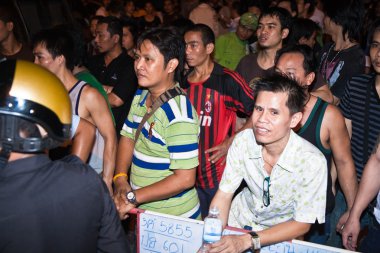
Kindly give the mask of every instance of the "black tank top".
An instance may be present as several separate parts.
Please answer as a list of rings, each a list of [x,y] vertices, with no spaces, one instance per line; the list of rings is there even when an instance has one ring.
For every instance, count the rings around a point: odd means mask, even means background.
[[[297,131],[298,135],[302,137],[314,145],[322,152],[326,159],[327,163],[328,171],[328,175],[326,203],[326,212],[327,214],[331,213],[333,209],[335,204],[334,200],[334,196],[332,190],[331,166],[331,162],[332,154],[331,149],[327,149],[323,147],[320,136],[321,130],[322,121],[324,117],[325,111],[328,105],[328,103],[319,98],[318,98],[316,103],[313,108],[307,120],[303,126]]]

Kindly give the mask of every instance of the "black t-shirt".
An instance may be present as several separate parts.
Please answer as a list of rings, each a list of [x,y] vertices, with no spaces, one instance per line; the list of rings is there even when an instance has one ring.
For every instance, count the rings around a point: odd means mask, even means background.
[[[334,50],[334,44],[331,43],[324,46],[320,54],[322,56],[319,60],[320,65],[319,68],[319,72],[324,80],[329,86],[333,95],[339,98],[343,96],[346,84],[351,77],[356,75],[363,74],[365,69],[365,56],[363,51],[359,45],[355,45],[349,48],[343,50],[337,51]]]
[[[58,161],[51,161],[46,155],[42,154],[10,162],[0,172],[0,248],[2,253],[19,253],[23,252],[36,253],[53,252],[57,253],[78,252],[84,253],[103,252],[128,252],[126,241],[115,206],[103,181],[92,168],[84,164],[75,156],[70,156]]]
[[[12,55],[3,55],[0,51],[0,61],[7,59],[23,60],[27,61],[34,62],[34,56],[32,51],[28,45],[24,44],[23,44],[21,49],[16,54]]]
[[[123,100],[124,104],[118,107],[112,107],[112,112],[114,116],[116,124],[116,128],[117,136],[120,137],[120,131],[129,112],[132,101],[138,85],[137,80],[134,69],[134,62],[132,58],[124,50],[118,57],[113,60],[106,66],[104,59],[104,54],[97,55],[91,58],[89,62],[88,67],[91,72],[98,80],[98,81],[104,85],[112,86],[113,88],[112,92],[116,95],[122,100]]]

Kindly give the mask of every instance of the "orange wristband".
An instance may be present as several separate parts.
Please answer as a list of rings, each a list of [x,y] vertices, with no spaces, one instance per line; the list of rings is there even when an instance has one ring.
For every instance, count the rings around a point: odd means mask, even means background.
[[[113,182],[115,183],[115,180],[120,177],[126,177],[126,180],[128,180],[128,175],[125,173],[120,173],[116,174],[113,178]]]

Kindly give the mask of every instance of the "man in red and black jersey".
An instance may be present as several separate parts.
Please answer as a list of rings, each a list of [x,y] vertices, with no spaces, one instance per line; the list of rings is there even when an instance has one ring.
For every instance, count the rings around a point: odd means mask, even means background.
[[[215,43],[215,38],[213,32],[207,25],[201,24],[196,24],[186,31],[184,36],[186,44],[186,59],[187,63],[191,69],[184,84],[189,98],[198,113],[201,129],[200,133],[199,152],[199,164],[197,172],[197,188],[201,205],[202,217],[207,216],[210,203],[218,188],[219,183],[224,170],[224,163],[225,159],[218,159],[220,154],[225,154],[228,147],[229,138],[236,132],[236,118],[238,113],[245,117],[251,114],[253,107],[253,91],[239,74],[220,65],[213,61],[212,55]]]

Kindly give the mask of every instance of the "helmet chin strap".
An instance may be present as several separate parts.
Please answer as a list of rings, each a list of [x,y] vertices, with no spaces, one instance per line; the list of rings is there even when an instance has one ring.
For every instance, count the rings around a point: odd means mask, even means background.
[[[8,143],[3,143],[1,148],[0,155],[0,169],[4,169],[7,164],[10,156],[10,154],[12,150],[12,145]]]
[[[0,117],[0,144],[1,148],[0,155],[0,169],[5,167],[7,165],[11,152],[26,153],[36,153],[41,152],[51,147],[55,144],[55,141],[48,137],[43,138],[39,137],[32,137],[26,138],[20,137],[19,126],[20,122],[20,118],[6,116],[8,117]]]

